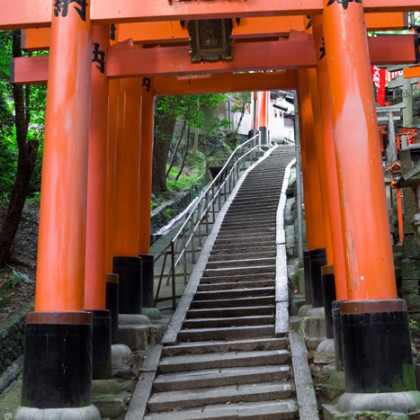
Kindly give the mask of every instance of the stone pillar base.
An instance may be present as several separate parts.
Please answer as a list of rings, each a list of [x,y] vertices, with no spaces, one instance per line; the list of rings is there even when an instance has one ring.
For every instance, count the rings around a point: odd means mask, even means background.
[[[16,420],[37,420],[54,419],[59,420],[63,419],[82,420],[100,420],[101,418],[99,411],[93,404],[88,406],[79,408],[65,408],[43,409],[24,407],[19,407],[16,412],[14,418]]]

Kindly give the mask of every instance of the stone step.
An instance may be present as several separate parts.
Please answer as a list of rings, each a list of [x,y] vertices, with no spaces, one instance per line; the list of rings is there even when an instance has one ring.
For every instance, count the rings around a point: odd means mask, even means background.
[[[221,228],[221,232],[240,230],[252,230],[252,228],[255,233],[255,224],[244,223],[240,221],[236,222],[234,222],[222,223]],[[258,224],[258,229],[260,229],[260,232],[273,231],[275,228],[275,221],[273,220],[271,221],[267,221],[259,223]]]
[[[247,242],[243,242],[235,244],[228,245],[221,243],[218,245],[214,245],[212,250],[212,254],[218,251],[225,251],[230,252],[234,251],[236,254],[240,250],[245,250],[249,249],[253,250],[265,248],[264,249],[275,249],[275,240],[265,240],[253,241],[251,240]]]
[[[228,341],[214,341],[192,342],[180,343],[176,345],[164,347],[162,353],[164,357],[168,357],[175,356],[193,354],[216,353],[230,352],[247,351],[276,350],[286,349],[289,341],[283,337],[278,338],[263,338],[243,339]]]
[[[258,288],[256,287],[254,288],[248,288],[234,289],[211,291],[202,291],[196,292],[194,296],[194,300],[208,300],[233,298],[237,298],[251,296],[268,296],[272,293],[274,297],[275,287],[262,287]]]
[[[241,367],[232,368],[210,369],[197,371],[167,374],[159,376],[155,379],[153,388],[157,392],[163,392],[192,389],[240,384],[256,384],[262,382],[284,381],[289,379],[291,375],[291,368],[285,364],[281,366],[253,366],[245,368]]]
[[[187,314],[187,319],[206,318],[221,317],[225,317],[261,315],[270,315],[274,314],[275,309],[274,305],[266,305],[264,306],[234,307],[235,308],[228,307],[222,308],[208,309],[210,308],[202,309],[190,309]]]
[[[260,273],[250,274],[238,275],[216,276],[209,276],[202,279],[200,284],[211,284],[215,283],[238,282],[252,281],[267,280],[274,281],[275,275],[274,271],[271,273]]]
[[[261,265],[251,266],[235,267],[231,268],[211,269],[205,269],[203,273],[203,277],[212,276],[217,276],[243,274],[267,273],[275,273],[275,263],[270,265],[266,265],[262,266]]]
[[[236,249],[230,249],[212,250],[209,261],[215,258],[234,258],[238,259],[243,258],[250,258],[265,254],[270,254],[266,257],[271,257],[276,255],[275,243],[270,244],[265,246],[257,247],[253,247],[252,244],[248,244],[241,246]]]
[[[275,320],[273,315],[254,315],[252,316],[220,317],[206,318],[200,318],[186,319],[183,324],[183,329],[213,328],[220,327],[240,326],[263,325],[269,324],[273,324]]]
[[[286,399],[281,401],[245,402],[242,404],[221,404],[209,405],[199,408],[169,412],[170,413],[151,413],[144,417],[144,420],[235,420],[239,419],[250,420],[288,420],[298,418],[298,411],[296,402],[291,399]]]
[[[291,357],[287,350],[282,349],[280,350],[246,351],[215,353],[190,355],[186,355],[162,358],[159,364],[158,369],[159,373],[187,372],[191,371],[207,369],[254,366],[263,365],[277,365],[287,363]]]
[[[226,290],[238,288],[251,288],[256,287],[254,288],[265,287],[273,287],[274,283],[274,279],[265,279],[261,280],[247,281],[225,282],[221,282],[200,284],[198,287],[199,292],[205,291],[218,290]]]
[[[232,238],[232,237],[227,238],[223,239],[224,238],[219,238],[215,241],[215,245],[223,245],[247,243],[251,241],[259,242],[263,242],[270,241],[270,240],[275,241],[276,234],[275,232],[271,232],[269,233],[261,233],[257,236],[253,236],[251,237],[247,234],[245,233]]]
[[[234,386],[224,386],[213,388],[193,389],[188,392],[178,391],[174,391],[158,393],[153,393],[148,402],[148,407],[151,412],[173,410],[189,408],[212,404],[247,402],[271,400],[288,398],[293,395],[294,391],[293,385],[288,382],[283,383],[262,383],[255,387],[249,384]]]
[[[245,337],[249,338],[258,337],[269,337],[274,335],[274,325],[256,325],[254,326],[241,326],[229,327],[207,328],[185,329],[180,330],[178,334],[178,340],[183,341],[193,341],[216,340],[220,340],[224,339],[228,340],[235,339],[239,339]]]
[[[219,268],[223,268],[226,266],[230,268],[236,267],[257,265],[274,265],[277,258],[269,257],[267,258],[258,258],[240,259],[238,260],[232,259],[213,261],[209,261],[206,266],[206,269]]]
[[[251,306],[274,305],[274,296],[260,296],[258,297],[248,297],[232,299],[201,300],[193,300],[190,307],[193,309],[214,308],[220,308],[228,306],[232,307],[247,306]]]

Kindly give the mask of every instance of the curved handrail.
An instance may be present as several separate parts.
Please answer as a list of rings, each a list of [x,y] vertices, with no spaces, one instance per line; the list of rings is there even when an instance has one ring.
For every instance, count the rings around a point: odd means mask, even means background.
[[[164,257],[160,273],[155,302],[159,301],[159,294],[163,279],[167,277],[167,286],[172,279],[172,301],[174,309],[176,305],[176,275],[183,275],[185,284],[187,283],[188,253],[191,253],[192,263],[195,264],[196,260],[196,255],[200,250],[203,240],[210,232],[209,225],[214,223],[216,215],[216,205],[220,211],[222,204],[222,199],[226,200],[228,196],[232,191],[242,169],[248,161],[252,164],[254,161],[254,154],[261,148],[260,135],[257,134],[236,148],[232,153],[222,168],[212,181],[201,194],[180,228],[169,244],[166,250],[160,255]],[[182,271],[175,272],[182,261],[183,263]],[[169,267],[165,266],[169,263]],[[168,269],[165,274],[166,267]]]

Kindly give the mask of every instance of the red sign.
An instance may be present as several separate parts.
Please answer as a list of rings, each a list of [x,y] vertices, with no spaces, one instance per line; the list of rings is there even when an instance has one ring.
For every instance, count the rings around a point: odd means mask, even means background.
[[[376,66],[371,66],[372,71],[372,75],[373,81],[376,87],[377,97],[377,103],[384,107],[385,104],[385,100],[386,78],[386,69],[380,69]]]

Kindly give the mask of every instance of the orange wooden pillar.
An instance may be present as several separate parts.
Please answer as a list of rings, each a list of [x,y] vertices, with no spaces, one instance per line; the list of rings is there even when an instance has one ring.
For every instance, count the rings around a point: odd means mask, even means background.
[[[119,278],[117,274],[113,273],[113,260],[114,210],[115,186],[116,161],[117,145],[117,110],[118,100],[119,80],[109,80],[108,85],[108,110],[107,153],[106,196],[106,223],[105,254],[106,288],[106,307],[111,313],[111,337],[112,343],[118,343],[119,339],[118,330],[119,296]]]
[[[113,271],[119,275],[119,312],[127,314],[141,313],[141,261],[138,256],[139,236],[139,204],[140,176],[140,127],[142,86],[140,79],[120,79],[119,86],[117,112],[117,139],[115,171],[115,187],[113,203],[114,213],[112,231]]]
[[[380,394],[392,391],[414,391],[415,382],[405,302],[397,299],[393,260],[377,125],[363,6],[362,0],[351,2],[324,0],[323,27],[331,98],[333,129],[336,153],[347,279],[348,301],[341,304],[341,321],[344,349],[344,362],[346,373],[346,392],[339,400],[338,409],[349,411],[364,411],[382,409],[391,411],[397,402]],[[409,410],[417,409],[417,403],[413,400]],[[369,397],[361,399],[359,393],[369,393]]]
[[[331,236],[334,258],[334,270],[336,297],[339,301],[347,299],[347,288],[344,258],[344,249],[340,208],[340,201],[338,187],[337,168],[334,143],[330,99],[328,77],[328,71],[323,42],[322,29],[322,16],[312,16],[313,32],[318,53],[317,60],[317,77],[319,92],[319,102],[321,114],[322,126],[322,130],[323,152],[325,156],[326,183],[328,194],[328,200],[331,228]]]
[[[258,125],[261,137],[261,142],[264,146],[269,144],[268,115],[269,109],[268,104],[269,92],[265,91],[261,92],[258,92],[258,120],[259,124]]]
[[[328,180],[327,166],[322,128],[322,121],[318,86],[317,81],[317,69],[307,69],[307,75],[310,87],[311,100],[313,120],[313,140],[315,144],[315,155],[318,163],[320,195],[321,195],[321,205],[324,224],[325,236],[325,245],[327,260],[327,264],[334,265],[334,253],[332,245],[331,225],[329,201]]]
[[[92,379],[105,379],[111,377],[111,321],[110,312],[106,310],[105,258],[106,242],[106,204],[107,140],[108,88],[108,79],[106,75],[106,58],[109,34],[109,25],[96,25],[93,30],[93,58],[91,75],[92,79],[91,86],[90,127],[88,165],[87,206],[86,233],[85,274],[85,298],[84,303],[85,309],[92,313]]]
[[[154,104],[154,98],[150,79],[144,79],[142,96],[141,117],[140,167],[139,212],[139,244],[138,251],[142,260],[142,302],[143,306],[148,307],[154,306],[154,261],[153,256],[149,254],[150,248],[151,218],[152,171],[153,155]]]
[[[303,180],[305,212],[307,245],[308,250],[304,252],[305,284],[305,292],[306,302],[318,306],[322,306],[322,290],[320,287],[320,267],[326,264],[326,256],[325,252],[326,242],[324,219],[322,207],[320,185],[319,171],[314,138],[314,127],[312,106],[309,81],[305,69],[298,71],[299,84],[298,93],[299,112],[301,129],[302,176]],[[310,266],[314,266],[313,271]]]
[[[77,3],[64,3],[52,1],[51,37],[46,122],[44,147],[36,290],[35,301],[35,311],[29,314],[26,321],[25,352],[21,407],[15,418],[35,418],[41,415],[30,410],[54,408],[79,407],[93,418],[99,418],[99,414],[91,402],[91,314],[84,311],[85,231],[89,125],[89,107],[91,78],[92,42],[89,4],[85,2]]]

